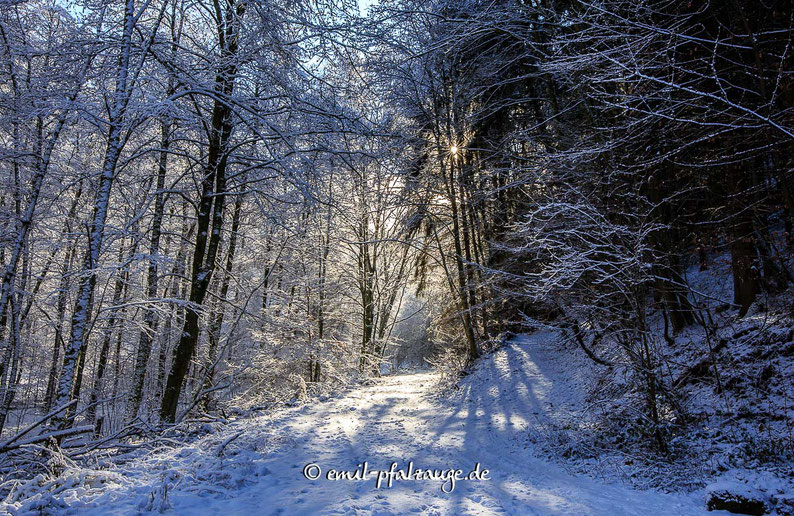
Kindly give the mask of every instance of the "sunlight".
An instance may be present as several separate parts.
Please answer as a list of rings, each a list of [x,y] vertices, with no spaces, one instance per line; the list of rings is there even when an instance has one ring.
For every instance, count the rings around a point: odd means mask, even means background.
[[[794,310],[794,179],[792,175],[794,2],[629,0],[570,2],[520,0],[0,0],[0,514],[349,514],[709,514],[708,510],[794,515]]]

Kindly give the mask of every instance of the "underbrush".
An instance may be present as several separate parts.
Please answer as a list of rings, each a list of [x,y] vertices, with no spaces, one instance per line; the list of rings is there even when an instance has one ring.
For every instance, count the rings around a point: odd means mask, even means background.
[[[619,352],[605,340],[594,350],[611,360],[611,367],[585,366],[587,374],[576,379],[587,392],[587,404],[576,417],[565,423],[530,430],[530,442],[545,454],[572,470],[606,478],[618,478],[640,488],[659,488],[664,490],[697,489],[719,477],[740,475],[746,478],[768,475],[782,479],[794,479],[794,321],[791,311],[794,293],[789,291],[760,304],[741,320],[730,310],[722,311],[711,320],[711,339],[719,345],[710,348],[703,326],[692,325],[669,341],[657,338],[659,390],[656,401],[661,416],[658,428],[648,419],[642,389],[629,364],[621,361]],[[661,451],[651,436],[656,428],[661,431],[667,448]],[[570,341],[561,344],[560,353],[580,353],[575,344]],[[651,319],[660,324],[661,315],[656,313]]]

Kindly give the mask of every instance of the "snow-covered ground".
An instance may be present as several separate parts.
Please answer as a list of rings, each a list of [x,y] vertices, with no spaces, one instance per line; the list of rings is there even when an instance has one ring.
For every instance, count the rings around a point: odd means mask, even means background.
[[[483,360],[452,396],[437,396],[435,374],[426,372],[387,377],[326,402],[281,410],[276,413],[219,426],[206,426],[206,434],[187,446],[167,447],[121,464],[110,462],[94,469],[68,469],[57,482],[35,482],[19,486],[1,509],[24,514],[39,509],[54,513],[107,514],[131,514],[163,511],[184,514],[388,514],[409,513],[434,514],[510,514],[689,515],[706,513],[702,494],[681,495],[635,490],[625,485],[601,483],[589,477],[573,475],[537,456],[527,445],[527,433],[543,428],[548,418],[567,417],[583,397],[565,376],[565,364],[544,345],[554,334],[540,332],[518,339]],[[489,471],[488,480],[459,480],[450,494],[442,492],[442,480],[396,480],[391,487],[376,488],[376,470],[387,469],[393,461],[403,470],[411,460],[415,469],[462,469],[464,475],[478,463]],[[351,471],[367,460],[370,473],[365,481],[325,479],[328,469]],[[310,481],[302,474],[307,463],[321,467],[321,478]]]

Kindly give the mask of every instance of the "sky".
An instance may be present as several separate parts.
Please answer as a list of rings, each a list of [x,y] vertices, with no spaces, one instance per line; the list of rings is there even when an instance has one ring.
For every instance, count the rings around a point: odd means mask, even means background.
[[[377,0],[358,0],[359,10],[360,14],[366,14],[367,9],[372,5],[377,3],[379,1]]]

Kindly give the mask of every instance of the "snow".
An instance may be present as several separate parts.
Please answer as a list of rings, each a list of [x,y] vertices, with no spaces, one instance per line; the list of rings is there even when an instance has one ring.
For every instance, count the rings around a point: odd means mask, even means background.
[[[61,514],[126,514],[164,511],[182,514],[386,514],[407,513],[438,514],[592,514],[597,515],[706,514],[702,493],[676,494],[636,490],[626,485],[605,483],[583,475],[574,475],[534,453],[526,437],[554,418],[569,417],[584,398],[564,372],[565,363],[543,346],[556,336],[551,332],[541,332],[517,339],[484,359],[455,393],[437,394],[437,374],[429,372],[389,376],[322,403],[282,409],[270,415],[241,419],[225,425],[208,423],[193,443],[164,448],[121,464],[107,461],[95,469],[71,468],[53,482],[39,478],[18,487],[0,508],[19,515],[43,506]],[[394,480],[393,486],[376,489],[377,470],[387,470],[393,461],[398,469],[408,468],[411,460],[415,469],[462,469],[465,476],[478,463],[489,472],[489,480],[458,480],[452,493],[443,493],[441,481]],[[366,461],[369,472],[367,480],[326,480],[328,469],[353,472]],[[307,464],[317,464],[323,472],[318,480],[307,480],[302,473]]]
[[[794,376],[794,326],[790,309],[794,304],[794,292],[784,292],[775,296],[762,295],[745,317],[740,318],[730,304],[733,295],[729,254],[712,257],[707,270],[700,271],[697,263],[687,269],[687,280],[696,293],[691,300],[708,311],[710,335],[697,322],[670,336],[675,340],[669,344],[663,337],[665,323],[657,305],[649,309],[648,322],[659,364],[659,377],[671,394],[660,403],[669,452],[664,456],[654,449],[639,423],[647,401],[636,389],[631,367],[618,344],[608,336],[590,346],[596,355],[610,361],[614,367],[603,367],[590,360],[570,336],[539,340],[532,348],[533,362],[555,380],[553,388],[561,393],[551,397],[555,406],[542,415],[549,424],[530,426],[530,441],[535,451],[572,472],[625,483],[639,489],[657,488],[667,491],[702,491],[707,485],[727,481],[757,489],[765,495],[780,514],[794,514],[794,469],[792,383]],[[695,367],[705,361],[709,367],[705,373]],[[720,375],[717,382],[714,363]]]

